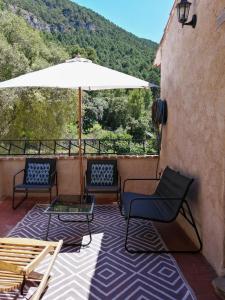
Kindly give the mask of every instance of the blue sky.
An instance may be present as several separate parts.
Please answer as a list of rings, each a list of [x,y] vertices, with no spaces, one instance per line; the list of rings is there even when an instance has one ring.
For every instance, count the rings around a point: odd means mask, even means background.
[[[154,41],[159,42],[162,36],[164,28],[168,19],[170,11],[172,7],[174,0],[72,0],[76,3],[91,9],[102,15],[114,23],[128,31],[133,33],[137,36],[153,40]]]

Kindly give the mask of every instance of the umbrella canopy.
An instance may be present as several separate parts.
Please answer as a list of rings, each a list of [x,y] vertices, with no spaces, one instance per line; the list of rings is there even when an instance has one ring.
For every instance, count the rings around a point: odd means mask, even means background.
[[[83,177],[82,154],[81,146],[82,110],[82,90],[87,91],[96,90],[119,89],[135,89],[157,87],[159,87],[146,81],[137,78],[111,69],[95,64],[90,60],[77,56],[76,58],[66,61],[66,62],[37,71],[25,74],[13,79],[5,81],[0,83],[0,89],[7,88],[39,87],[48,88],[79,89],[79,106],[78,113],[79,135],[78,143],[79,147],[80,167],[80,177],[81,195],[83,192]]]
[[[148,82],[134,77],[108,68],[95,64],[90,60],[79,57],[76,57],[63,63],[40,70],[39,71],[31,72],[13,79],[0,83],[0,88],[27,87],[43,87],[73,89],[80,89],[88,91],[93,90],[118,89],[122,89],[127,88],[131,89],[156,87],[156,86]]]

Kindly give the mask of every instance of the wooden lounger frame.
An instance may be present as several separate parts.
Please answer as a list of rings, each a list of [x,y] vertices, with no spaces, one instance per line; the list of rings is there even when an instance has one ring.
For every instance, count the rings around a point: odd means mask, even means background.
[[[26,281],[29,280],[35,281],[39,281],[40,283],[35,293],[32,295],[31,300],[39,300],[45,289],[48,283],[50,273],[56,258],[62,246],[63,241],[55,242],[44,241],[32,239],[22,238],[0,238],[0,292],[6,292],[11,291],[19,288],[22,295],[23,289]],[[44,275],[34,272],[35,269],[45,257],[47,254],[51,254],[52,258],[49,263],[48,267]]]

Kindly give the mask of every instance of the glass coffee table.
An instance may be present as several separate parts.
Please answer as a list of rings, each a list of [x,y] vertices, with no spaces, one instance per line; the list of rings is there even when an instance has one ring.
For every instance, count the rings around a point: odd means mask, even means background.
[[[90,224],[93,220],[94,216],[93,209],[94,211],[95,197],[92,195],[83,195],[83,197],[80,195],[58,195],[53,201],[44,212],[44,213],[49,215],[48,223],[47,226],[47,230],[45,239],[48,240],[49,233],[52,215],[57,215],[59,220],[64,223],[73,222],[83,222],[87,223],[89,236],[89,242],[85,244],[79,243],[63,244],[65,245],[69,245],[86,247],[91,243],[92,239]],[[77,217],[84,216],[84,220],[80,220],[82,219]],[[72,216],[69,219],[68,216]]]

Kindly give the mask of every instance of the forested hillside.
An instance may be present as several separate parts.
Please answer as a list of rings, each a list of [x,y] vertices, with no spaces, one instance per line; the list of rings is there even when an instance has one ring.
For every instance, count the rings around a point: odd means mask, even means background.
[[[71,46],[78,45],[85,48],[90,47],[95,48],[99,62],[104,65],[142,78],[157,83],[158,81],[158,72],[152,66],[157,46],[156,43],[143,39],[138,38],[132,34],[125,31],[110,22],[96,13],[67,0],[5,0],[6,5],[19,15],[23,16],[31,26],[44,32],[50,37],[53,37],[72,50]],[[138,15],[137,22],[139,17]]]
[[[40,69],[60,62],[79,53],[84,56],[89,58],[96,62],[155,83],[159,84],[159,72],[152,65],[157,45],[150,41],[138,38],[118,27],[92,11],[66,0],[0,0],[0,81],[8,79],[30,71]],[[0,129],[1,138],[62,138],[74,136],[75,130],[75,109],[76,97],[71,91],[34,89],[29,90],[0,91],[1,118]],[[149,109],[152,98],[151,92],[139,91],[116,91],[92,93],[85,95],[84,104],[84,131],[88,136],[105,137],[113,137],[144,138],[151,129],[149,114]]]

